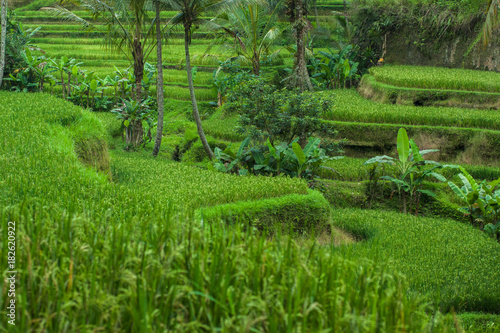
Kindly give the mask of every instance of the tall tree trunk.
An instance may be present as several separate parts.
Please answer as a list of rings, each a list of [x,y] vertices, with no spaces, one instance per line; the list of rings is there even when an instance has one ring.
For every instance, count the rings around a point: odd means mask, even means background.
[[[252,72],[254,75],[259,76],[260,74],[260,59],[256,52],[254,52],[252,62]]]
[[[297,14],[295,23],[296,31],[296,43],[297,49],[294,70],[292,74],[291,83],[292,86],[300,88],[301,91],[313,89],[311,81],[307,69],[305,55],[305,43],[304,43],[306,28],[306,21],[303,15],[303,0],[296,0],[296,7],[295,9]]]
[[[132,53],[134,61],[134,67],[135,85],[134,89],[136,101],[140,103],[142,99],[142,82],[144,70],[144,58],[142,45],[140,41],[140,33],[139,27],[137,27],[136,36],[133,43],[133,51]],[[139,146],[143,140],[143,130],[142,119],[137,119],[129,126],[132,126],[132,132],[131,141],[126,143],[132,144],[135,147]]]
[[[153,151],[153,156],[156,157],[159,152],[161,144],[163,131],[164,105],[164,94],[163,77],[162,54],[162,43],[160,23],[160,4],[157,0],[155,4],[156,14],[156,28],[157,50],[157,97],[158,113],[157,130],[154,148]]]
[[[0,88],[1,88],[3,80],[3,76],[5,67],[5,58],[6,42],[6,38],[7,4],[7,0],[1,0],[1,19],[0,17],[1,23],[0,47]]]
[[[314,0],[314,7],[316,23],[316,29],[320,28],[319,18],[318,15],[317,4],[317,0]]]
[[[190,28],[186,25],[184,30],[185,36],[185,45],[186,67],[187,72],[189,89],[192,103],[193,111],[193,117],[196,123],[199,137],[205,150],[207,154],[211,160],[215,157],[206,139],[202,126],[201,121],[198,110],[197,103],[195,95],[194,86],[191,69],[190,59],[189,44],[189,34]]]

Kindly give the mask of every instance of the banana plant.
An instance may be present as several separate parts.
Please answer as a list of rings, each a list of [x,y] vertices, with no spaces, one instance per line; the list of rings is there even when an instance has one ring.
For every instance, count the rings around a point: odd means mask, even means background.
[[[306,167],[306,163],[307,161],[306,156],[300,145],[296,142],[293,142],[289,145],[291,146],[291,150],[289,149],[285,151],[285,154],[291,158],[292,162],[295,166],[295,169],[293,170],[298,178],[301,178],[302,173],[305,167]]]
[[[345,48],[340,49],[338,53],[334,53],[331,49],[328,49],[329,52],[319,51],[318,54],[324,59],[318,64],[322,71],[313,75],[314,79],[320,78],[327,82],[327,86],[333,89],[336,87],[340,88],[341,86],[345,87],[346,82],[357,76],[358,66],[360,64],[349,59],[353,50],[353,46],[348,44]]]
[[[286,152],[288,148],[286,143],[283,142],[275,147],[273,146],[268,138],[266,142],[267,145],[269,149],[270,154],[274,159],[276,163],[277,167],[276,170],[277,176],[281,176],[280,175],[282,171],[282,165],[284,160],[286,156]],[[263,169],[266,164],[270,164],[265,162],[263,164],[259,163],[260,164],[257,164],[256,168],[261,169]],[[296,142],[298,139],[294,141]]]
[[[219,171],[225,173],[234,172],[234,169],[244,162],[248,154],[247,148],[250,142],[250,137],[247,137],[241,144],[236,154],[232,150],[230,145],[223,151],[217,147],[214,150],[214,154],[217,160],[214,164],[214,168]],[[248,175],[248,169],[239,168],[238,173],[240,175]]]
[[[67,97],[65,94],[65,86],[64,75],[67,63],[68,63],[68,57],[64,56],[58,61],[51,59],[52,65],[59,73],[60,76],[62,89],[63,99],[67,99]]]
[[[445,177],[435,171],[438,169],[446,167],[455,167],[450,165],[443,165],[437,162],[429,160],[424,160],[423,155],[440,150],[435,149],[423,150],[420,151],[414,141],[408,138],[407,132],[404,128],[400,128],[397,137],[397,143],[398,159],[384,155],[382,156],[377,156],[366,161],[363,165],[374,164],[389,164],[395,166],[396,170],[393,176],[381,176],[380,179],[388,180],[396,185],[402,206],[402,211],[407,214],[407,196],[409,193],[410,199],[410,203],[415,203],[415,213],[417,216],[420,203],[420,194],[423,193],[430,196],[436,196],[433,192],[421,188],[424,180],[430,177],[432,177],[440,181],[446,181]]]
[[[447,184],[466,206],[458,209],[460,211],[466,214],[469,218],[471,225],[474,225],[476,220],[481,222],[481,228],[487,215],[492,215],[494,229],[498,228],[498,221],[500,214],[500,189],[495,189],[500,183],[500,178],[494,181],[488,183],[484,180],[479,183],[461,166],[459,168],[461,172],[458,176],[462,183],[461,187],[450,181]],[[492,229],[491,226],[486,229]]]
[[[321,140],[318,138],[310,138],[307,145],[304,149],[304,153],[307,159],[306,163],[308,175],[313,181],[316,176],[318,172],[321,168],[329,170],[340,175],[336,170],[330,167],[324,166],[327,161],[342,159],[344,156],[336,156],[332,157],[327,155],[324,149],[320,148],[320,144]]]
[[[125,136],[127,145],[133,145],[133,140],[135,136],[139,135],[139,133],[134,133],[136,123],[139,122],[146,121],[150,127],[154,125],[150,116],[150,115],[153,110],[150,109],[148,104],[149,100],[140,101],[132,100],[123,100],[122,106],[110,111],[115,114],[118,119],[122,121],[122,127],[125,131]]]

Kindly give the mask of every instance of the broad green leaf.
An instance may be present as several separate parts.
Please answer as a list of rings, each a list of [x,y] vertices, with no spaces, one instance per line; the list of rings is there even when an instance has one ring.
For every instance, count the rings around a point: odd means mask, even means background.
[[[497,178],[499,179],[493,181],[488,184],[489,186],[490,184],[492,190],[493,189],[499,184],[500,184],[500,178]]]
[[[465,189],[466,187],[467,193],[468,193],[472,192],[474,189],[470,183],[467,177],[462,173],[461,172],[458,176],[461,180],[464,185]]]
[[[241,158],[242,155],[244,150],[248,145],[250,141],[250,137],[247,137],[242,143],[239,148],[237,154],[238,158]]]
[[[440,181],[445,182],[446,180],[446,178],[442,175],[438,173],[432,172],[428,174],[432,176],[435,178]]]
[[[90,89],[95,92],[97,89],[97,82],[94,78],[90,83]]]
[[[409,141],[411,148],[413,156],[414,161],[418,163],[424,160],[419,151],[418,147],[412,139],[409,140]]]
[[[125,127],[129,127],[130,123],[130,121],[129,120],[125,120],[123,123]]]
[[[344,76],[346,78],[348,77],[351,70],[351,66],[350,66],[348,58],[347,60],[346,58],[343,64]]]
[[[477,202],[477,201],[479,197],[479,193],[477,191],[473,191],[473,192],[467,194],[467,203],[470,205],[472,205]]]
[[[272,145],[270,142],[269,138],[268,138],[266,143],[269,148],[270,153],[273,157],[277,159],[278,158],[276,154],[276,150]]]
[[[432,197],[436,197],[436,194],[434,192],[427,190],[418,189],[417,191],[425,194]]]
[[[306,145],[304,149],[304,153],[306,156],[310,156],[311,152],[315,149],[319,147],[321,140],[322,139],[316,138],[310,138],[307,145]]]
[[[261,150],[252,150],[252,156],[257,164],[265,164],[265,157]]]
[[[439,152],[439,149],[426,149],[428,150],[423,150],[419,151],[420,155],[423,156],[426,154],[434,152]]]
[[[383,163],[394,164],[394,158],[384,155],[382,156],[377,156],[370,159],[364,162],[363,165],[371,164],[376,163]]]
[[[299,165],[301,165],[305,164],[306,160],[306,157],[302,149],[298,143],[294,142],[292,145],[293,152],[294,152],[297,158]]]
[[[73,76],[77,76],[78,74],[78,68],[75,64],[72,68],[72,74]]]
[[[236,159],[237,158],[235,153],[232,151],[231,146],[230,144],[226,149],[224,149],[223,153],[226,154],[227,154],[227,156],[233,159]]]
[[[399,186],[405,189],[409,188],[409,184],[404,181],[395,178],[390,176],[383,176],[379,178],[382,179],[388,180],[393,182]]]
[[[457,185],[450,181],[448,181],[448,183],[449,187],[453,190],[458,197],[465,201],[467,201],[466,195],[465,194]]]
[[[407,163],[410,152],[410,148],[408,136],[406,131],[404,128],[400,128],[398,132],[397,139],[397,150],[399,155],[399,159],[401,163],[405,164]]]

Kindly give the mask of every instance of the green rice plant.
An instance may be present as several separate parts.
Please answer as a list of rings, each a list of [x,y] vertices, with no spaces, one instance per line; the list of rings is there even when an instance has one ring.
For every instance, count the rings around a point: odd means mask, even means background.
[[[410,87],[430,89],[438,89],[461,90],[491,92],[495,92],[500,93],[500,73],[474,70],[454,69],[435,67],[403,66],[383,66],[381,67],[372,67],[369,72],[379,82],[401,87]]]
[[[22,332],[42,330],[50,332],[98,330],[111,330],[115,332],[157,330],[187,331],[216,330],[238,332],[243,327],[265,332],[293,331],[299,329],[314,331],[330,330],[334,331],[391,332],[402,329],[406,332],[421,332],[434,327],[435,332],[444,331],[442,315],[429,316],[427,303],[418,296],[409,295],[404,276],[390,270],[384,265],[361,259],[345,260],[333,253],[333,247],[312,246],[304,248],[278,234],[274,240],[268,240],[252,229],[238,224],[230,228],[220,223],[202,224],[190,218],[175,219],[166,205],[163,214],[156,216],[142,203],[136,202],[141,219],[125,218],[111,222],[105,215],[95,220],[73,213],[50,211],[35,203],[2,209],[0,232],[4,233],[7,221],[16,221],[18,239],[30,239],[30,243],[18,241],[17,267],[19,276],[17,307],[21,308],[12,331]],[[7,243],[2,237],[0,244],[4,250]],[[7,329],[3,320],[0,329]],[[6,290],[3,278],[0,285]],[[2,257],[0,264],[7,264]]]
[[[419,332],[431,324],[426,305],[419,297],[408,297],[403,276],[388,272],[382,265],[363,260],[347,261],[331,254],[332,248],[313,246],[305,250],[289,238],[284,240],[279,233],[271,241],[243,223],[230,227],[214,219],[210,224],[200,223],[200,219],[177,212],[230,202],[258,200],[292,193],[307,194],[306,182],[286,178],[238,177],[216,173],[142,155],[119,152],[113,154],[113,183],[107,177],[81,165],[75,154],[73,138],[103,137],[103,128],[92,115],[70,104],[47,95],[23,95],[1,92],[0,128],[5,135],[1,142],[0,233],[5,234],[7,221],[15,221],[17,230],[18,309],[15,329],[20,332],[41,330],[49,332],[99,330],[119,331],[153,329],[186,330],[207,328],[237,331],[243,326],[272,332],[302,327],[313,330],[359,328],[365,331],[392,330],[403,325],[408,332]],[[0,279],[1,315],[6,315],[5,279]],[[3,254],[8,244],[3,236],[0,242]],[[1,256],[0,265],[6,266],[6,256]],[[7,329],[2,320],[0,330]]]
[[[170,98],[178,100],[190,100],[190,96],[189,91],[187,87],[171,86],[165,86],[164,90],[166,98]],[[210,101],[216,99],[216,95],[212,89],[207,89],[201,88],[203,89],[195,89],[195,93],[197,100],[204,101]],[[155,91],[154,86],[151,90]]]
[[[371,75],[365,74],[360,83],[358,90],[362,96],[371,100],[384,103],[408,105],[415,106],[432,106],[459,107],[481,109],[497,109],[500,105],[500,93],[483,92],[479,91],[455,90],[427,89],[418,88],[398,87],[379,82]]]
[[[237,132],[236,128],[238,124],[238,115],[225,115],[223,109],[219,108],[209,119],[203,121],[203,127],[205,132],[215,137],[234,142],[242,142],[246,137],[242,134]]]
[[[346,229],[365,241],[341,248],[337,251],[347,258],[369,258],[391,262],[390,266],[396,268],[407,276],[412,291],[428,295],[435,306],[446,312],[452,309],[456,311],[482,311],[497,314],[500,310],[500,289],[497,288],[496,283],[500,277],[500,272],[495,268],[500,252],[500,244],[472,226],[448,219],[425,218],[378,210],[341,209],[333,211],[332,219],[335,226]]]
[[[423,107],[380,104],[363,98],[354,90],[336,90],[335,107],[322,116],[325,119],[343,121],[351,121],[373,123],[384,123],[435,126],[446,126],[490,129],[495,130],[500,130],[500,114],[487,110],[479,110],[456,108],[428,107]]]

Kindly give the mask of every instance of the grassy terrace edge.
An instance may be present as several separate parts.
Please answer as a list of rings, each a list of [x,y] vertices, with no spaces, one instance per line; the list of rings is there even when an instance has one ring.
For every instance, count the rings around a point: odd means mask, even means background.
[[[500,93],[473,91],[417,88],[411,87],[400,87],[377,81],[373,75],[365,74],[360,83],[358,90],[363,97],[380,103],[410,105],[419,106],[434,106],[457,107],[483,109],[500,109]]]

